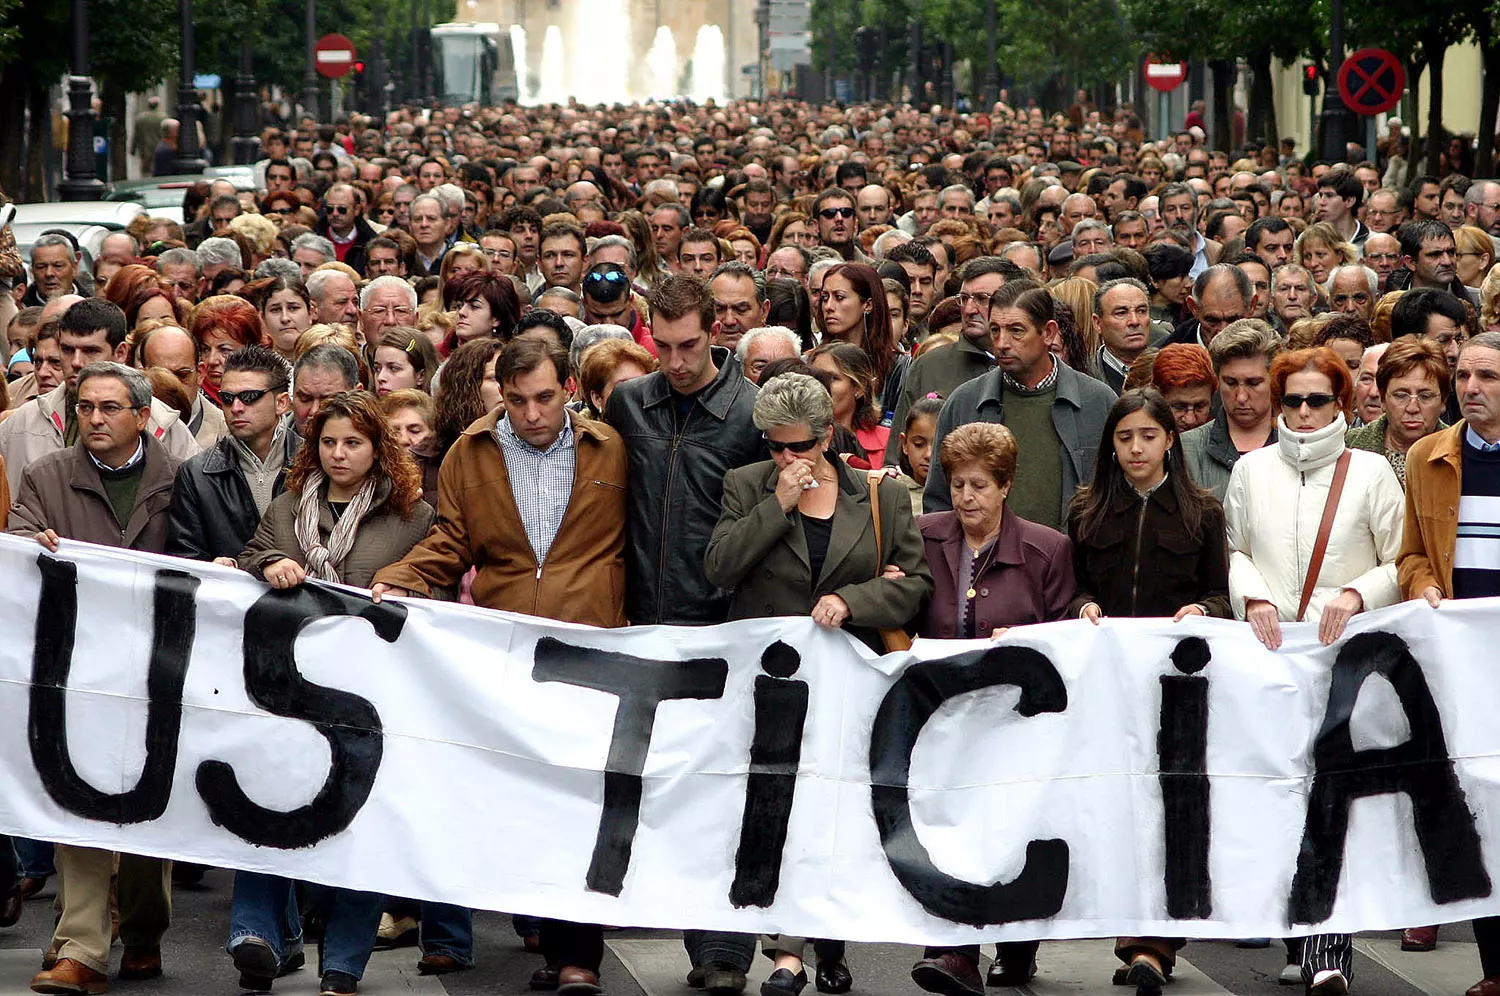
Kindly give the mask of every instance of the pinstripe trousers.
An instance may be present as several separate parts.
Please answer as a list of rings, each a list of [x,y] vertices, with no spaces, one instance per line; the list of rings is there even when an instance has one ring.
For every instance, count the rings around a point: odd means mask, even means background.
[[[1305,983],[1311,984],[1315,973],[1329,969],[1340,971],[1347,981],[1352,981],[1352,934],[1317,934],[1302,939],[1301,964]]]

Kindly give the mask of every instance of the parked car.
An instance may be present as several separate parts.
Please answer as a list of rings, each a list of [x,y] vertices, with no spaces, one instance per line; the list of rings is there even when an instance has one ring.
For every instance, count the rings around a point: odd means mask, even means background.
[[[196,182],[223,179],[233,183],[237,191],[254,190],[255,184],[253,170],[247,166],[212,167],[201,175],[166,175],[112,183],[106,189],[105,200],[111,202],[138,202],[147,213],[154,217],[168,218],[180,224],[184,222],[182,203],[187,190]]]

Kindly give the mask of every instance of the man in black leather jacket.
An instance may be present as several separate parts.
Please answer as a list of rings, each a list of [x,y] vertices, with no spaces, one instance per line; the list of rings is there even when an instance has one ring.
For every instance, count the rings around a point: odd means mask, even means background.
[[[728,595],[707,581],[702,561],[720,510],[724,475],[731,469],[768,458],[764,441],[751,420],[756,391],[729,350],[709,345],[714,319],[714,299],[706,283],[692,276],[676,276],[663,280],[650,297],[653,333],[661,362],[658,372],[621,383],[610,397],[605,418],[625,438],[630,460],[626,613],[632,625],[720,623],[727,619]]]
[[[706,282],[687,275],[665,277],[649,297],[653,336],[661,364],[657,372],[619,384],[609,399],[605,418],[624,438],[629,455],[626,615],[632,625],[667,624],[705,625],[726,621],[729,595],[706,580],[703,564],[708,542],[720,514],[724,475],[731,469],[767,458],[768,450],[751,417],[757,392],[730,351],[710,344],[714,323],[714,299]],[[684,930],[684,943],[694,967],[687,982],[713,996],[735,996],[743,991],[757,940],[751,935],[717,931]]]
[[[255,533],[267,505],[283,489],[285,473],[301,444],[301,436],[285,417],[290,408],[289,383],[285,362],[271,350],[250,345],[237,351],[226,360],[220,391],[229,435],[178,467],[170,508],[167,554],[198,560],[227,561],[230,566]]]

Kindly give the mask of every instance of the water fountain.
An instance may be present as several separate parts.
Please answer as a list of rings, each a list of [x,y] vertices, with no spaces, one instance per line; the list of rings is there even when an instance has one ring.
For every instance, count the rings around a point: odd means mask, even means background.
[[[645,97],[651,99],[672,99],[680,93],[676,43],[671,27],[663,24],[657,28],[652,45],[646,56],[647,72],[647,91]]]
[[[702,26],[697,33],[692,55],[692,72],[688,90],[689,97],[701,103],[711,99],[721,103],[725,100],[725,70],[726,56],[724,36],[720,26],[711,24]]]
[[[621,41],[631,38],[631,24],[627,0],[571,0],[575,26],[569,35],[570,50],[576,57],[569,60],[569,94],[584,104],[623,102],[630,100],[629,76],[630,54]]]
[[[547,26],[543,37],[539,86],[536,98],[539,103],[566,103],[569,91],[562,30],[556,23]]]
[[[513,23],[508,30],[513,54],[519,101],[523,104],[535,104],[537,99],[536,86],[532,79],[527,46],[527,35],[524,26]]]

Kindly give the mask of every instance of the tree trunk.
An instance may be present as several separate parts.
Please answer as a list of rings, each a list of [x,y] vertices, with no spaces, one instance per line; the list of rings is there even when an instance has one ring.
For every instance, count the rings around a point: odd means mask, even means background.
[[[1211,148],[1226,150],[1233,150],[1233,102],[1232,98],[1233,76],[1233,63],[1227,60],[1212,60],[1209,64],[1213,82],[1214,98]]]
[[[1483,80],[1481,110],[1477,138],[1478,145],[1475,175],[1483,177],[1491,175],[1494,157],[1494,145],[1497,115],[1500,111],[1500,39],[1486,38],[1481,48],[1483,63]]]
[[[24,190],[24,177],[22,165],[25,160],[26,110],[29,70],[20,60],[11,60],[0,72],[0,187],[13,199],[21,200]]]
[[[126,92],[106,77],[100,81],[99,88],[103,116],[112,120],[109,135],[109,178],[113,181],[125,180],[128,176],[128,165],[130,158],[128,151]]]
[[[1427,133],[1427,145],[1425,169],[1426,175],[1439,175],[1439,163],[1447,139],[1442,117],[1444,89],[1443,84],[1443,70],[1447,46],[1446,42],[1435,39],[1424,39],[1423,47],[1428,56],[1429,99]]]
[[[1248,142],[1257,139],[1274,145],[1278,143],[1280,135],[1276,117],[1271,70],[1272,57],[1269,50],[1252,53],[1248,60],[1252,71],[1252,78],[1246,136]]]

